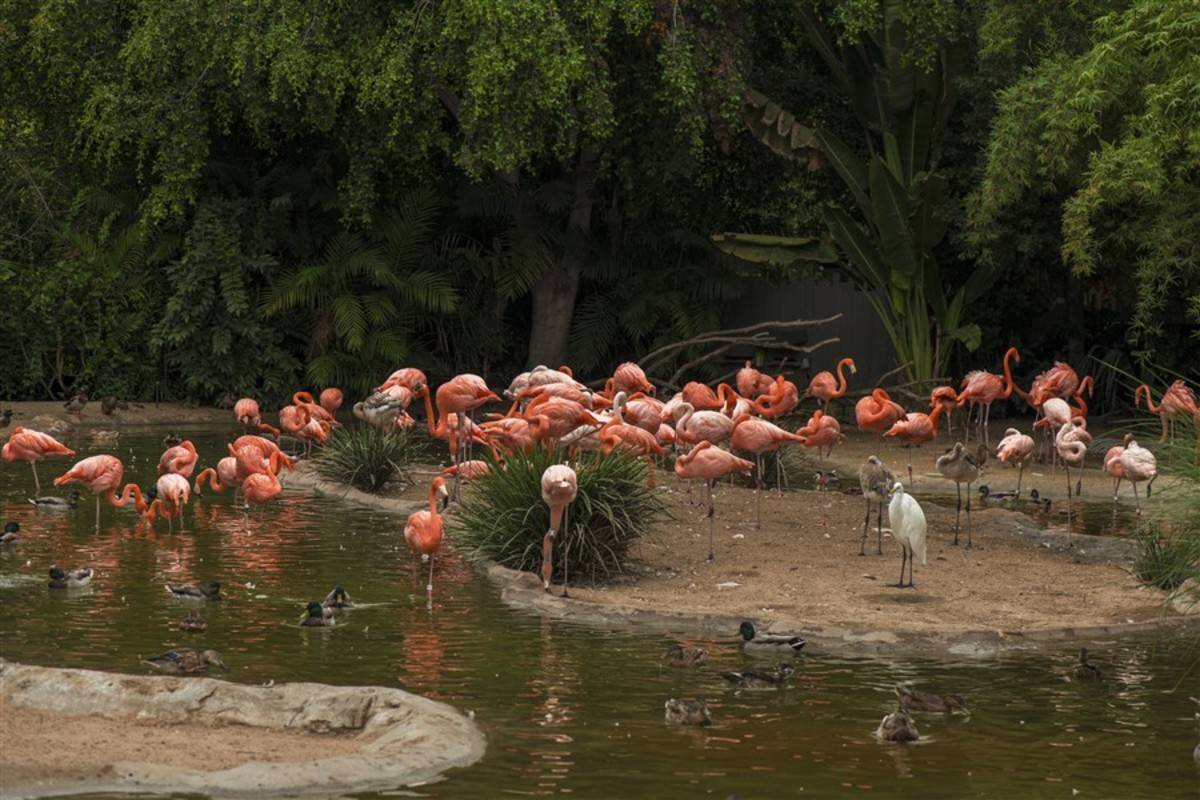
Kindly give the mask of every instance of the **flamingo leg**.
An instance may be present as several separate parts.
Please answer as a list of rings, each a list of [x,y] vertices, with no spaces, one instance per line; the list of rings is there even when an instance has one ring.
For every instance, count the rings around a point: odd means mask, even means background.
[[[1137,486],[1135,482],[1130,482],[1132,483],[1135,501],[1136,512],[1140,518],[1140,514],[1141,516],[1140,502],[1137,491]]]
[[[95,528],[95,532],[99,534],[100,528],[100,497],[97,493],[96,498],[96,507]]]
[[[1069,536],[1071,535],[1072,507],[1071,497],[1072,491],[1070,476],[1070,471],[1069,464],[1064,464],[1067,483],[1068,515],[1068,530]]]
[[[430,554],[430,559],[429,574],[427,586],[427,596],[430,602],[432,601],[433,587],[433,580],[434,562],[435,558],[434,554]]]
[[[756,454],[756,479],[755,502],[755,529],[761,529],[761,495],[763,487],[762,475],[763,467],[763,454]]]
[[[909,485],[911,490],[913,485],[912,464],[911,445],[906,445],[906,449],[908,456],[908,465]]]
[[[1016,501],[1019,501],[1021,492],[1021,487],[1023,475],[1024,465],[1023,461],[1019,466],[1019,472],[1018,483],[1015,498]]]
[[[562,530],[564,538],[564,544],[562,557],[564,568],[564,575],[563,588],[561,596],[565,598],[569,597],[568,590],[569,564],[569,539],[567,535],[568,531],[569,509],[569,505],[563,508],[563,525]]]
[[[552,572],[552,556],[554,533],[553,527],[545,535],[543,539],[543,557],[541,571],[544,587],[544,591],[549,592]]]
[[[30,462],[35,482],[35,497],[40,496],[40,482],[36,468],[36,461],[31,460]]]
[[[715,561],[714,544],[714,524],[715,510],[712,491],[712,487],[713,481],[706,480],[707,517],[709,522],[710,544],[710,550],[706,561],[712,562]]]
[[[869,523],[871,507],[871,502],[869,498],[866,498],[866,516],[864,521],[862,537],[860,545],[860,556],[865,556],[865,543],[867,539],[867,535]]]
[[[968,490],[966,500],[966,512],[967,524],[968,544],[966,545],[966,549],[973,549],[971,523],[971,505],[972,483],[968,481]]]

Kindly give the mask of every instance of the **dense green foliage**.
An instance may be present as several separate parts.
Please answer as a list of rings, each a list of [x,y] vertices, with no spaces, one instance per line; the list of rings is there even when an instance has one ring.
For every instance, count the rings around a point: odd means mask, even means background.
[[[1142,583],[1167,591],[1174,591],[1189,579],[1200,579],[1200,517],[1193,515],[1191,519],[1180,525],[1178,531],[1173,534],[1165,533],[1158,523],[1152,523],[1138,533],[1134,573]]]
[[[364,424],[353,424],[348,426],[334,429],[326,443],[321,447],[314,461],[316,470],[323,478],[370,492],[378,492],[390,483],[405,483],[409,481],[408,468],[413,459],[423,453],[423,448],[418,439],[419,435],[404,431],[385,432]]]
[[[571,465],[578,475],[578,497],[569,509],[566,527],[555,542],[555,577],[560,580],[564,552],[571,580],[594,581],[620,574],[625,568],[629,546],[666,512],[658,492],[646,486],[647,468],[643,461],[614,452],[610,455],[585,454]],[[456,544],[472,551],[474,555],[520,571],[540,569],[543,538],[549,527],[549,509],[541,497],[541,475],[550,464],[565,463],[565,454],[537,448],[531,456],[518,453],[509,458],[504,467],[472,482],[457,513],[449,519]]]
[[[1080,362],[1087,349],[1130,370],[1149,358],[1177,371],[1192,364],[1200,323],[1200,277],[1190,245],[1196,238],[1196,43],[1194,6],[1165,0],[1080,0],[1070,3],[1014,4],[988,0],[800,0],[793,4],[730,2],[646,3],[639,0],[314,4],[285,0],[227,6],[130,0],[4,0],[0,5],[0,300],[0,397],[60,397],[82,389],[96,395],[211,401],[227,392],[252,392],[270,403],[301,382],[362,392],[401,362],[423,367],[436,379],[464,370],[506,378],[526,363],[569,361],[590,374],[665,343],[719,327],[750,274],[785,282],[824,273],[836,239],[847,271],[869,294],[912,378],[955,370],[954,343],[999,352],[1008,343]],[[801,238],[821,257],[802,266],[752,265],[719,253],[709,237],[730,229]],[[798,114],[746,129],[745,103],[750,87]],[[785,161],[757,142],[786,135],[794,158]]]

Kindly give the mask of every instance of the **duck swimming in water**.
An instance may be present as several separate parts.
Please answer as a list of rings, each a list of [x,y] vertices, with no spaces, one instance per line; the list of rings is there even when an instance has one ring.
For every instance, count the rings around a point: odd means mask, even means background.
[[[1088,651],[1085,647],[1079,651],[1078,660],[1073,672],[1074,676],[1077,680],[1093,681],[1102,679],[1103,675],[1100,669],[1090,662],[1088,656]]]
[[[919,733],[912,719],[907,712],[899,708],[897,711],[890,713],[883,718],[875,733],[877,737],[883,741],[903,743],[919,740]]]
[[[723,678],[741,688],[778,688],[783,687],[795,672],[795,668],[789,663],[781,663],[773,673],[757,672],[753,671],[727,672],[722,673]]]
[[[707,656],[706,652],[703,648],[685,647],[679,644],[672,644],[667,650],[663,657],[672,667],[681,668],[695,667],[705,663]]]
[[[219,652],[212,650],[199,651],[188,648],[180,648],[166,652],[148,659],[144,659],[142,663],[164,673],[171,674],[198,674],[208,672],[209,666],[216,666],[228,670]]]
[[[742,640],[741,647],[747,651],[772,652],[800,652],[806,644],[805,639],[798,635],[770,633],[760,633],[751,622],[745,621],[740,624],[739,633]]]
[[[3,532],[0,536],[0,544],[14,542],[19,538],[19,534],[20,526],[18,522],[14,521],[9,521],[4,524]]]
[[[694,699],[668,699],[665,703],[665,722],[673,724],[682,725],[705,726],[712,724],[706,701],[702,697]]]
[[[171,594],[176,597],[191,599],[210,600],[219,600],[221,583],[215,581],[209,581],[197,584],[166,584],[164,588]]]
[[[315,601],[311,601],[307,604],[306,613],[301,619],[299,623],[301,627],[319,627],[334,626],[335,622],[331,608],[324,607],[320,602]]]
[[[321,604],[324,607],[330,609],[341,609],[354,607],[350,596],[341,585],[336,585],[324,599]]]
[[[951,713],[957,711],[968,711],[963,698],[959,694],[953,693],[944,696],[918,690],[897,684],[894,689],[898,699],[900,708],[905,711],[922,711],[940,713]]]
[[[76,508],[82,493],[77,489],[72,489],[67,498],[52,496],[46,496],[29,498],[29,502],[39,509],[46,510],[67,510]]]
[[[81,588],[87,586],[93,577],[94,571],[89,568],[83,568],[66,571],[57,566],[52,566],[49,571],[49,577],[48,588],[53,589],[62,589]]]

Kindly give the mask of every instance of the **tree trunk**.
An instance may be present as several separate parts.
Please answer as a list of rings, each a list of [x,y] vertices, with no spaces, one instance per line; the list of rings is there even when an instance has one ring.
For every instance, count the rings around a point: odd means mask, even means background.
[[[596,176],[597,152],[592,146],[583,146],[575,174],[573,203],[564,238],[564,253],[559,261],[546,269],[532,290],[532,321],[527,362],[529,368],[541,364],[554,368],[566,362],[571,324],[583,267],[588,259],[591,240],[591,222],[594,199],[593,193]]]

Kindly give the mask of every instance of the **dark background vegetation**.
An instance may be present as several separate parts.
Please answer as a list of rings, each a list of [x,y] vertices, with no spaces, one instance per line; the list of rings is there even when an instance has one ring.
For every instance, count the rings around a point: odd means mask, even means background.
[[[954,351],[950,369],[994,364],[1008,343],[1023,349],[1026,375],[1055,358],[1098,358],[1135,374],[1196,374],[1200,320],[1199,110],[1187,87],[1199,82],[1195,6],[1166,0],[1049,3],[854,0],[836,3],[681,0],[370,2],[159,3],[152,0],[0,0],[0,398],[22,399],[88,394],[208,402],[226,392],[276,399],[302,383],[364,391],[401,363],[423,367],[436,379],[470,370],[501,384],[526,364],[567,362],[590,376],[660,344],[717,328],[748,274],[786,283],[842,267],[745,263],[716,251],[708,237],[723,230],[821,238],[828,208],[853,209],[853,199],[825,159],[783,160],[747,132],[741,98],[750,85],[867,156],[854,97],[836,82],[803,20],[820,25],[845,55],[879,40],[890,47],[884,81],[958,53],[950,78],[958,101],[933,149],[932,168],[949,186],[938,207],[948,229],[935,251],[947,293],[979,268],[990,271],[989,287],[962,314],[982,335]]]

